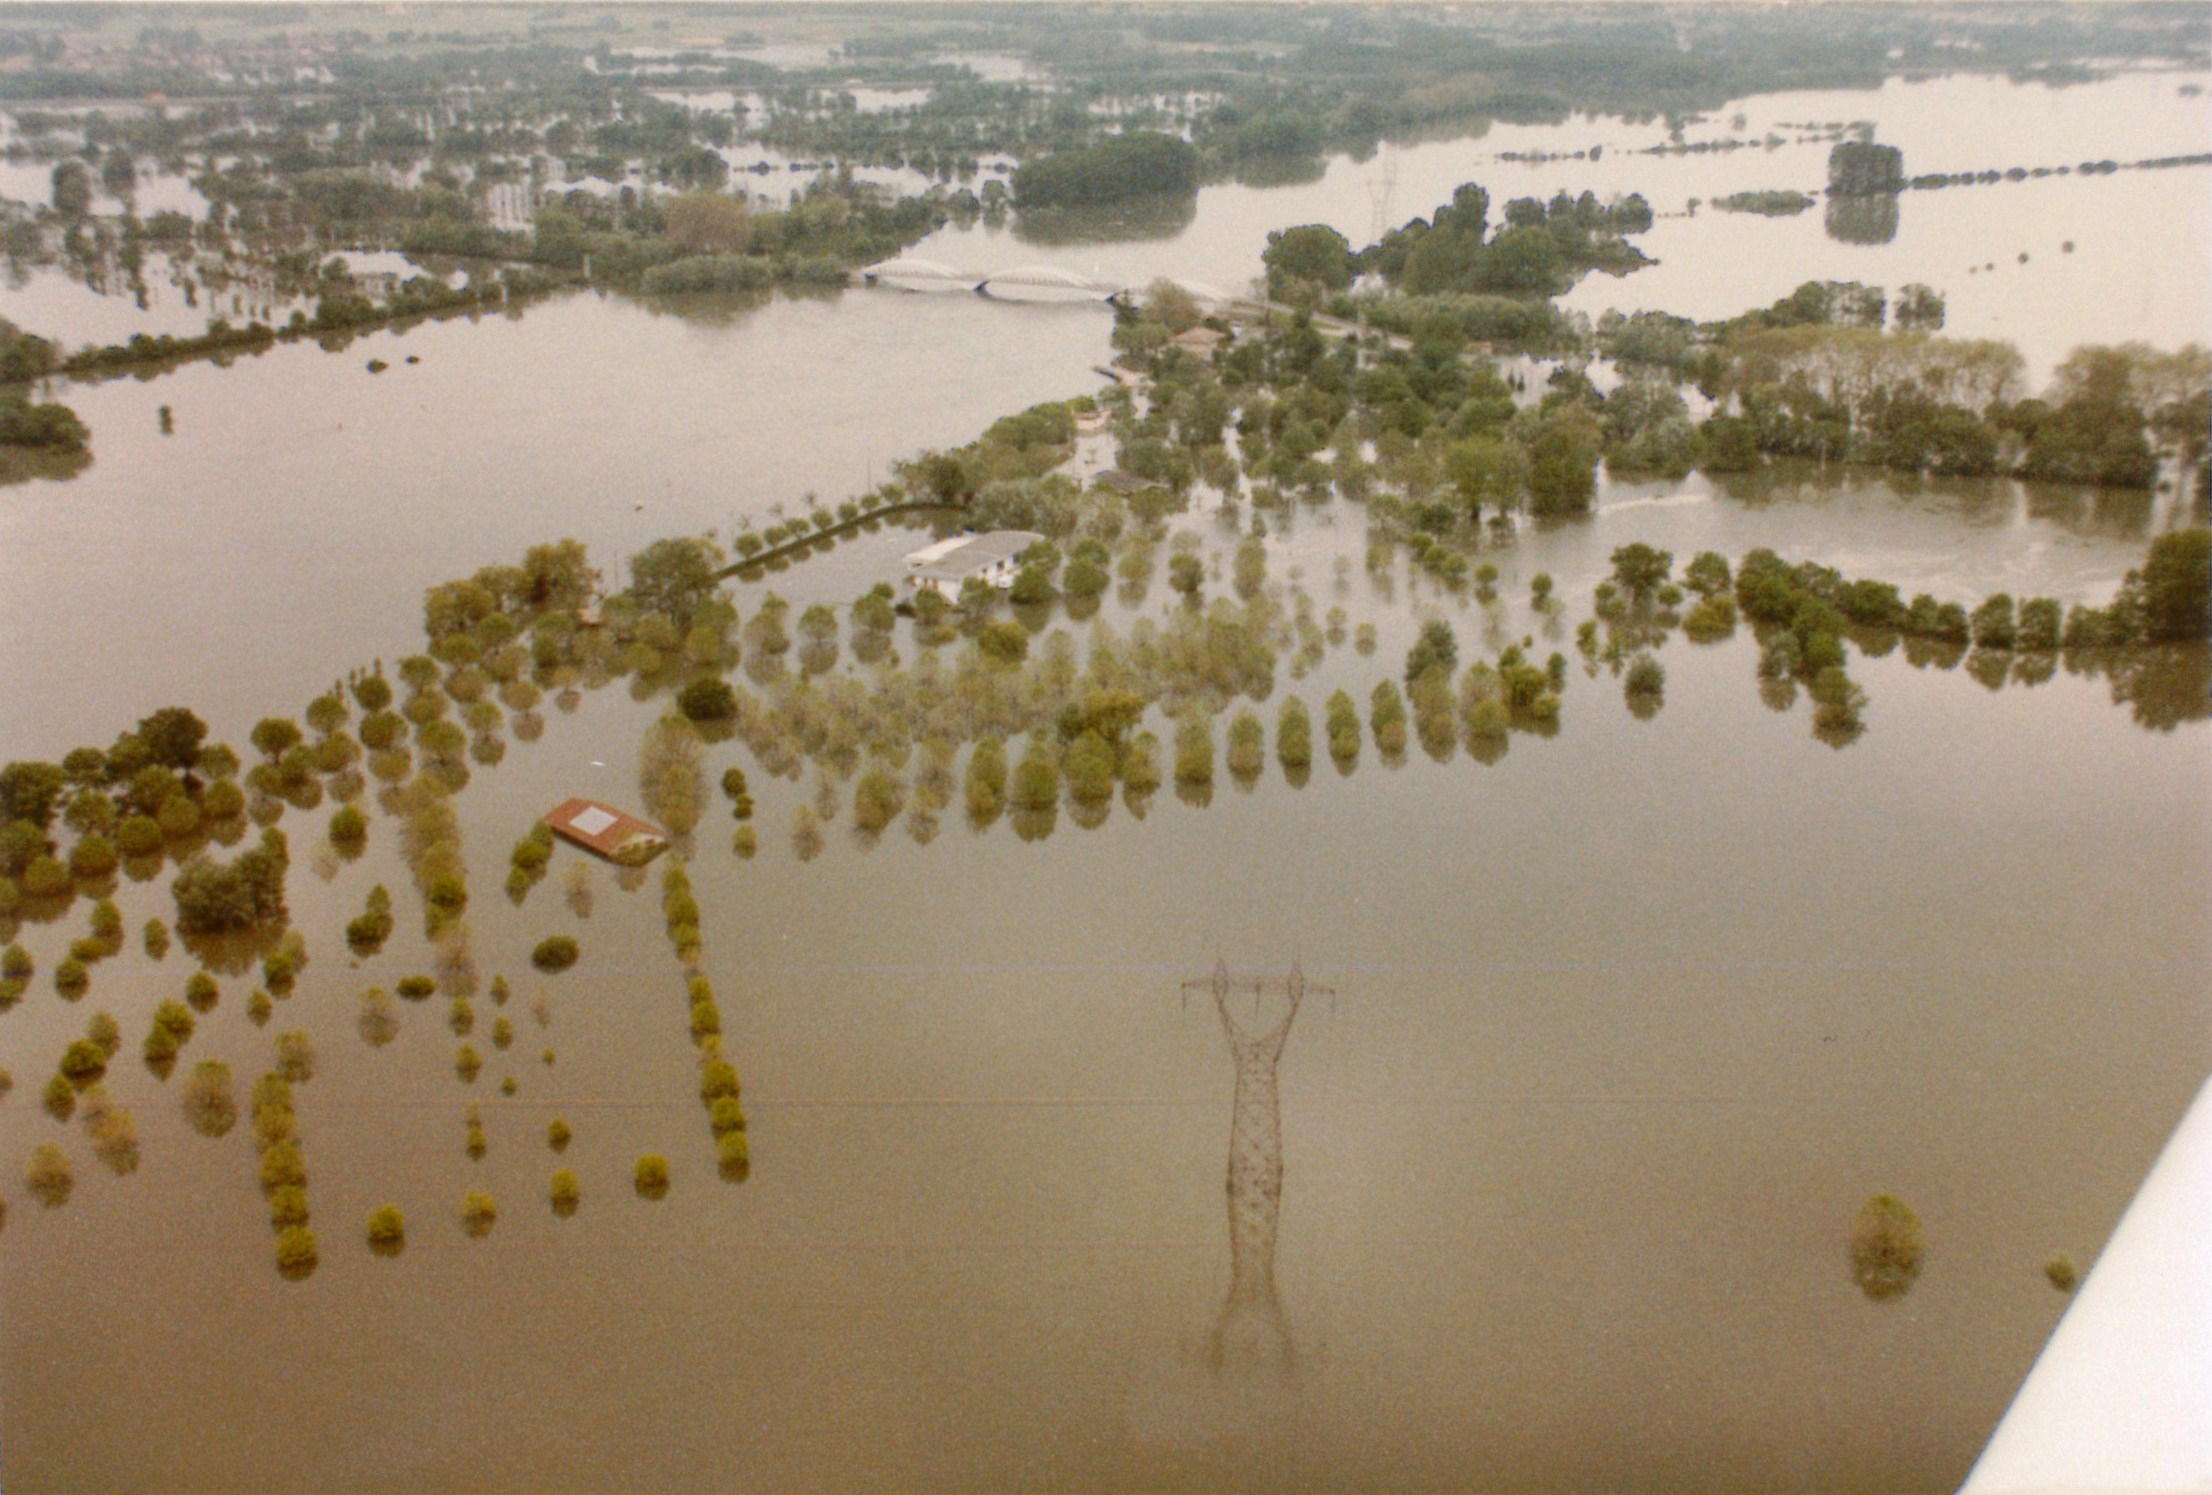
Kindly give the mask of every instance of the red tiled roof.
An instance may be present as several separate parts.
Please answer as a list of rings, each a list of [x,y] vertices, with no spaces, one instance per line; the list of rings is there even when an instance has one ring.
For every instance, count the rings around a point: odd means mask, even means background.
[[[588,799],[576,798],[564,802],[544,817],[544,822],[559,835],[602,856],[623,863],[643,863],[667,847],[668,835],[662,829],[610,806]]]

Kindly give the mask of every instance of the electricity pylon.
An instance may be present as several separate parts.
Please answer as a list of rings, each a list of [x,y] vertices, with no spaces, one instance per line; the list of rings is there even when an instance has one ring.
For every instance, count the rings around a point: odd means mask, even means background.
[[[1379,243],[1392,224],[1390,220],[1398,172],[1398,158],[1395,145],[1385,141],[1382,146],[1381,170],[1378,178],[1367,185],[1373,210],[1369,240],[1371,244]]]
[[[1231,1252],[1231,1285],[1209,1343],[1209,1363],[1217,1375],[1246,1377],[1258,1374],[1287,1377],[1295,1370],[1295,1350],[1275,1286],[1275,1261],[1283,1171],[1276,1067],[1293,1023],[1308,994],[1333,995],[1332,989],[1307,982],[1295,959],[1286,977],[1234,977],[1220,961],[1210,976],[1184,983],[1183,991],[1210,993],[1230,1047],[1236,1078],[1227,1178],[1227,1199]],[[1252,996],[1249,1022],[1232,1009],[1232,996]]]

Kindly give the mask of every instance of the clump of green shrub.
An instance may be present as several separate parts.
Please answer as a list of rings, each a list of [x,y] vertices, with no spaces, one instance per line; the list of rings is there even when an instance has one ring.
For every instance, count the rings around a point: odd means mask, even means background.
[[[232,1090],[232,1075],[229,1066],[219,1061],[208,1060],[197,1064],[185,1084],[180,1097],[180,1103],[188,1124],[201,1135],[216,1138],[226,1135],[236,1124],[238,1109]]]
[[[580,1204],[581,1193],[579,1181],[572,1171],[561,1169],[552,1175],[549,1191],[550,1206],[557,1217],[567,1218],[575,1214]]]
[[[746,1117],[739,1099],[734,1095],[720,1096],[709,1103],[710,1123],[714,1137],[719,1138],[733,1132],[746,1131]]]
[[[373,1211],[368,1218],[366,1228],[367,1241],[373,1254],[383,1257],[395,1257],[404,1250],[405,1239],[404,1220],[401,1212],[394,1204],[386,1203]]]
[[[204,854],[193,855],[182,867],[171,884],[178,930],[189,935],[279,925],[288,916],[283,897],[289,854],[283,833],[272,826],[265,830],[259,844],[242,852],[228,864],[215,862]]]
[[[81,1090],[99,1080],[105,1073],[107,1065],[107,1053],[92,1039],[80,1039],[72,1042],[65,1050],[58,1071]]]
[[[20,999],[36,969],[34,960],[19,943],[10,943],[0,955],[0,1012],[10,1008]]]
[[[2043,1269],[2046,1279],[2056,1291],[2071,1293],[2080,1281],[2080,1270],[2069,1252],[2061,1251],[2047,1259]]]
[[[319,1261],[317,1243],[313,1231],[303,1224],[286,1227],[278,1235],[275,1252],[279,1273],[288,1281],[300,1281],[313,1273]]]
[[[390,993],[384,989],[371,987],[361,993],[357,1027],[362,1039],[372,1047],[382,1047],[396,1038],[399,1028],[398,1011]]]
[[[106,1058],[111,1061],[121,1046],[121,1038],[119,1026],[111,1014],[103,1011],[92,1014],[87,1026],[87,1038],[99,1047]]]
[[[978,742],[971,751],[966,771],[965,794],[967,811],[972,821],[984,824],[998,816],[1004,808],[1008,777],[1008,768],[1003,741],[987,738]]]
[[[749,1142],[746,1132],[733,1131],[718,1137],[716,1144],[719,1175],[727,1182],[744,1182],[749,1176]]]
[[[135,1119],[129,1111],[115,1104],[108,1096],[103,1086],[94,1085],[84,1095],[82,1118],[96,1156],[117,1175],[125,1175],[135,1171],[139,1164],[140,1152]]]
[[[733,818],[741,822],[750,819],[754,812],[754,805],[745,774],[741,768],[733,767],[725,771],[721,781],[723,792],[731,800]]]
[[[368,830],[367,818],[356,806],[348,804],[339,809],[332,817],[328,832],[331,843],[342,855],[357,855],[366,845]]]
[[[571,1129],[564,1119],[557,1117],[548,1124],[547,1139],[549,1148],[557,1154],[564,1153],[573,1137]]]
[[[437,983],[432,977],[417,974],[401,978],[395,985],[395,989],[400,997],[412,1001],[424,1000],[437,991]]]
[[[507,886],[510,897],[519,903],[545,874],[553,852],[553,831],[543,821],[539,821],[515,844],[510,857],[510,869]]]
[[[1294,774],[1309,767],[1312,760],[1312,722],[1309,710],[1299,698],[1291,696],[1285,698],[1279,711],[1277,734],[1277,757],[1286,772]]]
[[[1903,1200],[1884,1193],[1869,1198],[1858,1213],[1851,1233],[1850,1256],[1854,1280],[1866,1297],[1877,1302],[1896,1298],[1910,1289],[1920,1272],[1925,1252],[1923,1228],[1918,1216]]]
[[[1341,689],[1333,693],[1325,705],[1325,725],[1332,757],[1340,769],[1347,769],[1356,762],[1360,752],[1362,731],[1358,712],[1349,694]]]
[[[165,1075],[196,1027],[194,1016],[189,1008],[173,999],[167,999],[157,1006],[152,1021],[152,1025],[142,1047],[144,1061],[158,1074]]]
[[[1263,725],[1255,713],[1247,708],[1239,710],[1232,720],[1227,735],[1226,764],[1233,777],[1246,782],[1256,779],[1264,767],[1265,734]]]
[[[73,1190],[74,1182],[73,1168],[66,1153],[56,1145],[47,1142],[35,1149],[27,1166],[25,1178],[26,1186],[45,1208],[52,1209],[66,1204]]]
[[[640,1156],[634,1167],[634,1188],[640,1197],[650,1200],[665,1198],[670,1186],[669,1166],[665,1158],[655,1153]]]
[[[262,1153],[258,1176],[265,1195],[273,1196],[281,1189],[304,1189],[306,1178],[303,1156],[295,1143],[287,1139],[270,1143]]]
[[[576,963],[580,953],[577,941],[566,934],[546,937],[534,949],[531,956],[532,964],[539,970],[548,974],[556,974],[566,971]]]
[[[681,860],[672,860],[663,876],[663,908],[666,933],[680,960],[694,966],[701,955],[702,941],[699,927],[701,912],[692,892],[688,874]]]
[[[472,1045],[462,1044],[458,1050],[455,1061],[455,1071],[464,1083],[472,1083],[481,1071],[483,1062]]]
[[[648,729],[639,753],[639,787],[649,812],[671,832],[681,837],[695,828],[703,810],[704,795],[700,764],[704,744],[692,722],[678,713],[660,718]]]
[[[378,953],[392,932],[394,925],[390,895],[383,885],[377,884],[368,894],[364,913],[348,922],[345,933],[349,947],[357,956],[368,957]]]
[[[315,1052],[308,1034],[303,1030],[289,1030],[277,1036],[277,1070],[289,1084],[303,1084],[312,1079],[315,1067]]]
[[[149,958],[158,961],[164,959],[170,947],[171,938],[168,926],[158,918],[148,920],[143,931],[143,947]]]
[[[1177,785],[1191,788],[1204,788],[1212,785],[1214,770],[1214,747],[1210,721],[1198,711],[1191,711],[1179,721],[1176,729],[1174,771]]]
[[[472,1237],[481,1238],[490,1232],[497,1220],[497,1208],[492,1196],[482,1191],[469,1191],[464,1197],[460,1216],[466,1233]]]
[[[1624,678],[1624,695],[1633,714],[1646,718],[1654,713],[1663,700],[1665,684],[1665,670],[1658,660],[1648,652],[1639,651],[1630,662]]]

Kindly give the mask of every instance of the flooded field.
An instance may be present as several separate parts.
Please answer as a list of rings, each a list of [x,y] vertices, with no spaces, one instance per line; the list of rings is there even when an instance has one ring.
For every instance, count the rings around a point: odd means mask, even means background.
[[[2067,1303],[2041,1273],[2054,1251],[2090,1263],[2211,1063],[2212,853],[2202,646],[2125,678],[2070,656],[1988,670],[1895,647],[1853,653],[1868,730],[1840,751],[1813,733],[1809,700],[1762,693],[1750,627],[1708,644],[1666,635],[1664,706],[1632,708],[1616,670],[1572,640],[1618,547],[1783,553],[1970,605],[1992,591],[2101,604],[2181,515],[2174,496],[1773,466],[1756,477],[1603,484],[1589,517],[1519,530],[1488,603],[1370,552],[1365,513],[1342,500],[1266,514],[1267,592],[1284,612],[1345,613],[1317,660],[1281,651],[1257,700],[1269,754],[1259,774],[973,824],[960,802],[863,833],[850,772],[778,772],[736,739],[705,745],[703,783],[747,773],[758,849],[741,855],[721,796],[680,848],[748,1126],[750,1177],[720,1178],[657,864],[629,875],[564,846],[521,899],[501,895],[511,847],[570,795],[638,806],[642,743],[671,693],[625,675],[498,716],[501,751],[455,798],[476,977],[465,1024],[448,991],[396,1003],[397,1036],[368,1042],[360,994],[436,968],[396,816],[371,786],[366,851],[350,860],[326,841],[333,803],[286,812],[289,908],[310,960],[263,1026],[249,1012],[261,972],[227,969],[181,1060],[228,1062],[244,1094],[294,1029],[316,1050],[295,1102],[321,1264],[298,1283],[273,1271],[252,1126],[200,1136],[138,1046],[196,962],[146,954],[138,931],[175,915],[166,873],[117,881],[124,945],[72,1003],[53,987],[89,900],[17,932],[38,973],[0,1030],[14,1091],[0,1105],[0,1391],[11,1489],[256,1491],[1428,1489],[1931,1493],[1955,1488]],[[96,453],[81,476],[0,487],[0,754],[54,758],[177,701],[235,745],[354,668],[420,651],[423,588],[571,535],[609,576],[648,541],[834,504],[1019,407],[1096,390],[1109,347],[1105,308],[856,291],[832,299],[649,306],[591,295],[139,379],[64,386]],[[2211,231],[2192,173],[1908,194],[1892,245],[1837,246],[1804,218],[1663,217],[1646,239],[1660,267],[1582,286],[1572,304],[1733,313],[1827,274],[1947,290],[1957,331],[1999,314],[2040,371],[2076,342],[2201,337],[2212,303],[2198,266]],[[1039,260],[1112,277],[1249,281],[1269,227],[1328,220],[1361,243],[1386,170],[1400,220],[1472,176],[1508,194],[1642,189],[1663,215],[1732,189],[1817,185],[1827,143],[1703,156],[1630,156],[1664,127],[1584,121],[1333,162],[1317,184],[1210,188],[1169,238],[1055,245],[949,230],[916,252],[975,269]],[[1514,731],[1503,751],[1378,751],[1288,774],[1275,758],[1281,702],[1370,697],[1431,620],[1450,623],[1465,663],[1515,644],[1567,657],[1557,732]],[[1917,171],[2201,148],[2202,104],[2156,73],[2065,92],[2085,143],[2051,120],[2011,130],[1978,82],[1746,101],[1744,134],[1803,120],[1874,119]],[[106,1091],[136,1116],[143,1161],[116,1173],[39,1102],[50,1064],[101,1010],[121,1025]],[[769,596],[845,610],[922,538],[895,523],[728,594],[749,621]],[[1188,607],[1162,576],[1115,586],[1094,618],[1026,615],[1031,658],[1169,631]],[[1873,1302],[1852,1281],[1851,1222],[1874,1193],[1906,1198],[1926,1228],[1926,1263],[1902,1299]],[[951,675],[976,647],[900,620],[878,665],[846,633],[824,677],[887,691],[934,654]],[[1253,516],[1204,496],[1172,521],[1222,599]],[[73,1197],[44,1209],[20,1181],[43,1143],[75,1157]],[[400,916],[380,954],[352,955],[341,932],[382,884]],[[1322,991],[1210,993],[1212,971],[1283,978],[1295,964]],[[405,1215],[405,1250],[372,1255],[363,1225],[387,1202]],[[1498,153],[1602,142],[1601,162],[1499,163]],[[667,1198],[638,1196],[642,1154],[668,1160]],[[564,934],[581,958],[547,974],[532,952]],[[488,1234],[463,1228],[469,1190],[497,1201]],[[581,1188],[572,1218],[548,1205],[556,1168]],[[826,803],[818,853],[793,828]],[[731,681],[776,688],[755,654]]]

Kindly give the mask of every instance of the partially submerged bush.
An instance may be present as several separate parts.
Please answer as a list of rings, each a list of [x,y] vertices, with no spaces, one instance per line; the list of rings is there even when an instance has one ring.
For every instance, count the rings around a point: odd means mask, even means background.
[[[405,1240],[404,1221],[401,1212],[395,1205],[387,1203],[372,1211],[367,1221],[366,1234],[371,1251],[378,1256],[391,1257],[399,1255],[404,1248]]]
[[[639,754],[639,787],[648,811],[670,831],[680,837],[695,828],[703,810],[705,796],[700,766],[703,744],[696,727],[682,714],[659,718],[647,732]]]
[[[310,1211],[304,1187],[287,1185],[271,1191],[268,1198],[271,1227],[280,1231],[289,1227],[305,1225],[310,1221]]]
[[[397,1006],[389,992],[381,988],[368,988],[361,993],[357,1027],[362,1039],[372,1047],[381,1047],[392,1041],[400,1030]]]
[[[1258,716],[1250,708],[1240,709],[1231,722],[1227,736],[1226,764],[1234,777],[1248,781],[1257,777],[1264,768],[1264,728]]]
[[[378,884],[369,892],[364,913],[347,924],[345,933],[348,945],[356,955],[367,957],[378,953],[390,935],[394,926],[390,895],[383,885]]]
[[[135,1171],[139,1163],[139,1146],[135,1119],[129,1111],[116,1105],[107,1095],[103,1087],[95,1086],[84,1097],[83,1119],[96,1156],[116,1174],[124,1175]]]
[[[189,934],[212,933],[281,923],[285,917],[284,881],[289,862],[283,834],[272,828],[264,832],[261,842],[225,865],[198,854],[185,863],[172,883],[178,931]]]
[[[304,1188],[306,1181],[304,1160],[296,1144],[288,1140],[278,1140],[264,1150],[259,1167],[259,1181],[266,1196],[285,1188]]]
[[[278,1236],[275,1252],[279,1273],[288,1280],[301,1280],[312,1274],[319,1261],[316,1239],[312,1230],[303,1224],[285,1228]]]
[[[368,830],[367,819],[358,808],[349,804],[341,808],[333,815],[329,829],[329,837],[333,846],[348,855],[358,853],[366,844]]]
[[[74,1180],[73,1168],[66,1153],[53,1143],[42,1144],[34,1150],[26,1170],[26,1186],[45,1208],[58,1208],[67,1202],[73,1190]]]
[[[119,1026],[113,1016],[104,1011],[94,1013],[87,1024],[87,1038],[99,1047],[108,1059],[112,1060],[122,1043]]]
[[[108,1055],[98,1044],[90,1039],[79,1039],[71,1043],[64,1052],[58,1071],[81,1090],[96,1082],[105,1074]]]
[[[1277,752],[1279,761],[1288,772],[1310,767],[1312,757],[1312,725],[1309,710],[1298,697],[1285,697],[1279,712],[1277,735]]]
[[[726,1097],[732,1099],[740,1099],[740,1082],[734,1067],[727,1060],[717,1057],[709,1057],[702,1061],[700,1091],[702,1101],[711,1105],[714,1101]]]
[[[311,1041],[305,1030],[289,1030],[277,1036],[277,1072],[289,1083],[302,1084],[312,1079],[315,1066],[315,1052]]]
[[[228,1134],[237,1121],[238,1109],[232,1090],[232,1075],[228,1064],[210,1060],[197,1063],[185,1084],[179,1100],[185,1116],[194,1130],[204,1136],[218,1138]]]
[[[1923,1227],[1917,1215],[1905,1202],[1889,1194],[1871,1196],[1858,1212],[1851,1235],[1850,1252],[1854,1281],[1870,1300],[1883,1301],[1899,1297],[1912,1286],[1921,1269],[1924,1255]]]
[[[710,1128],[717,1139],[732,1132],[746,1131],[746,1118],[740,1102],[735,1096],[723,1096],[709,1103]]]

